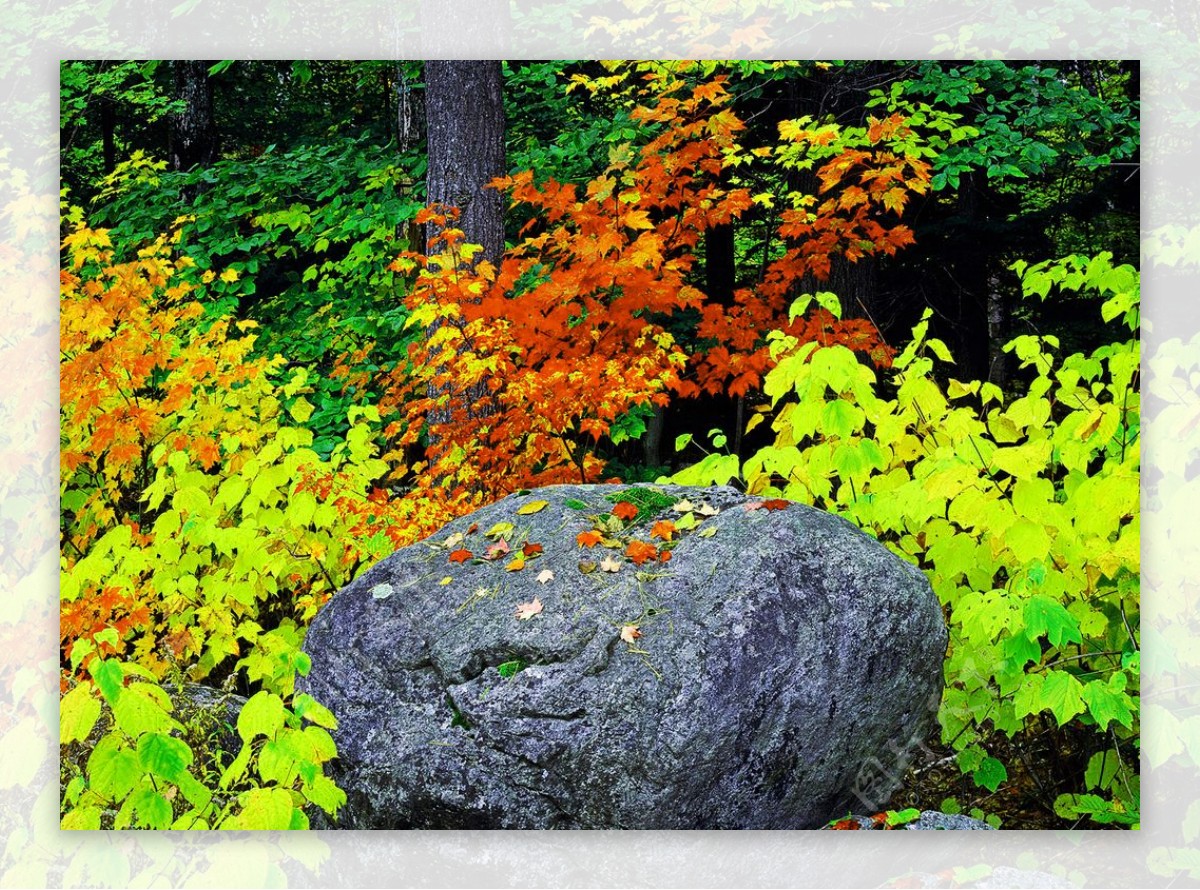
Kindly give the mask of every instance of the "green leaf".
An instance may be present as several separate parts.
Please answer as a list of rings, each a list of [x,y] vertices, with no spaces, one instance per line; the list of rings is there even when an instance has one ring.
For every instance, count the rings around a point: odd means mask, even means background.
[[[1044,525],[1025,518],[1018,518],[1004,533],[1003,540],[1017,562],[1023,564],[1045,559],[1050,552],[1051,540]]]
[[[688,433],[678,435],[675,441],[675,451],[682,451],[689,444],[690,444],[693,438],[692,434]]]
[[[1052,646],[1060,647],[1067,642],[1082,643],[1082,638],[1078,622],[1060,603],[1044,595],[1039,594],[1030,598],[1025,607],[1023,614],[1026,634],[1031,641],[1045,635]]]
[[[127,801],[127,805],[136,813],[139,823],[146,828],[161,830],[169,829],[173,820],[172,805],[162,794],[151,787],[143,786],[135,791]]]
[[[60,744],[65,745],[75,741],[84,741],[91,732],[101,712],[101,703],[92,693],[93,685],[88,681],[83,681],[65,695],[60,702]]]
[[[87,767],[91,790],[103,798],[116,802],[124,800],[142,777],[142,770],[136,753],[115,735],[107,735],[99,741],[89,757]]]
[[[300,717],[328,729],[337,729],[338,725],[337,719],[329,709],[319,703],[309,695],[305,693],[299,693],[294,698],[292,707],[295,714]]]
[[[99,806],[91,805],[72,809],[63,816],[60,822],[60,829],[65,830],[82,830],[93,831],[101,829],[101,810]]]
[[[1128,729],[1133,729],[1134,714],[1137,704],[1127,693],[1113,688],[1112,680],[1118,675],[1124,680],[1124,674],[1117,674],[1107,682],[1100,680],[1095,680],[1083,686],[1081,695],[1091,715],[1096,721],[1101,730],[1106,730],[1110,722],[1115,721]]]
[[[1085,774],[1085,788],[1090,789],[1107,790],[1122,765],[1121,757],[1114,750],[1106,749],[1095,754],[1090,758]]]
[[[1061,726],[1085,710],[1085,704],[1081,694],[1083,686],[1075,676],[1064,671],[1051,670],[1046,673],[1041,690],[1041,699],[1044,708],[1050,709]]]
[[[300,396],[294,401],[288,411],[294,419],[300,423],[306,423],[312,415],[315,407],[302,396]]]
[[[116,726],[132,738],[136,738],[145,733],[167,733],[180,728],[180,724],[174,720],[151,690],[155,688],[148,684],[138,683],[124,689],[117,702],[111,706]]]
[[[276,788],[260,788],[243,793],[238,800],[243,809],[234,819],[220,825],[224,829],[231,828],[243,830],[290,830],[293,826],[293,814],[295,810],[291,796],[288,791]]]
[[[260,748],[257,764],[257,770],[264,784],[272,783],[285,788],[290,787],[296,779],[296,758],[287,753],[275,740],[269,740]]]
[[[527,663],[520,659],[515,659],[501,664],[497,667],[497,671],[502,678],[510,679],[526,667]]]
[[[95,659],[89,667],[89,671],[105,699],[111,707],[118,700],[123,688],[123,679],[124,675],[118,662],[112,659]]]
[[[994,793],[1002,782],[1007,780],[1007,770],[1003,763],[995,757],[987,756],[975,770],[972,775],[973,779],[978,786],[983,787]]]
[[[861,430],[865,417],[861,409],[850,402],[842,399],[835,399],[827,403],[822,413],[821,424],[821,431],[827,436],[836,436],[840,438],[846,438]]]
[[[183,740],[161,733],[148,733],[139,738],[137,745],[137,759],[143,770],[175,784],[179,784],[182,777],[186,775],[193,758],[192,751]]]
[[[228,788],[243,777],[248,766],[252,751],[250,744],[246,743],[242,747],[236,757],[224,770],[219,780],[219,787],[224,790]]]
[[[305,785],[302,791],[305,797],[328,813],[333,814],[346,802],[346,794],[329,778],[323,775],[318,775],[312,782]]]
[[[284,706],[281,698],[276,694],[263,690],[251,697],[243,707],[238,717],[237,726],[239,734],[246,744],[261,734],[271,739],[284,724]]]
[[[900,811],[888,811],[886,814],[886,820],[888,825],[894,827],[902,825],[918,820],[920,817],[920,810],[915,808],[908,808]]]

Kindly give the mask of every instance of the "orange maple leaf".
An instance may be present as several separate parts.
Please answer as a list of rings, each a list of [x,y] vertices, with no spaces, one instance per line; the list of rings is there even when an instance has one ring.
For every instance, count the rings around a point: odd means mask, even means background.
[[[526,543],[522,548],[522,555],[527,558],[543,553],[545,548],[539,543]]]
[[[658,537],[665,541],[671,541],[676,531],[676,527],[673,521],[667,520],[660,520],[655,523],[651,530],[651,537]]]
[[[452,563],[463,563],[473,558],[473,554],[470,550],[464,549],[457,549],[449,555],[449,561]]]
[[[638,508],[633,504],[626,501],[621,501],[616,504],[610,513],[623,521],[628,521],[634,519],[638,514]]]
[[[635,540],[630,542],[626,550],[626,554],[635,565],[642,565],[648,560],[658,556],[658,550],[652,545],[642,541]]]
[[[601,542],[603,535],[598,531],[594,530],[590,530],[585,532],[581,532],[577,537],[577,542],[580,547],[592,547]]]

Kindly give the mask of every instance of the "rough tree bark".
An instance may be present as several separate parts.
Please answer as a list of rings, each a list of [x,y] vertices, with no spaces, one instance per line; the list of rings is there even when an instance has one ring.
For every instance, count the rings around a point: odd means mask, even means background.
[[[468,241],[484,247],[480,257],[497,264],[504,251],[503,202],[499,192],[484,187],[489,181],[505,173],[504,127],[501,62],[495,61],[429,60],[425,64],[426,112],[428,144],[427,197],[430,202],[454,205],[461,210],[459,225]],[[436,237],[436,231],[426,231],[430,239]]]

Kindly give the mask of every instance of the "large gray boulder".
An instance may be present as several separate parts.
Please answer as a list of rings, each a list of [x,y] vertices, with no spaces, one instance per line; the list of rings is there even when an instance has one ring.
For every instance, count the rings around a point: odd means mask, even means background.
[[[796,504],[756,502],[731,488],[553,486],[508,497],[383,560],[335,595],[313,621],[304,646],[313,666],[298,686],[331,708],[340,720],[334,776],[349,795],[338,828],[740,828],[773,829],[815,828],[851,809],[881,809],[912,748],[927,737],[940,695],[947,635],[938,603],[922,573],[840,518]],[[652,532],[659,519],[676,523],[670,556],[635,565],[626,551],[632,540],[664,548]],[[620,497],[642,505],[638,517],[622,522],[610,514]],[[577,536],[596,529],[606,541],[582,547]],[[536,544],[522,569],[514,567],[513,553]]]

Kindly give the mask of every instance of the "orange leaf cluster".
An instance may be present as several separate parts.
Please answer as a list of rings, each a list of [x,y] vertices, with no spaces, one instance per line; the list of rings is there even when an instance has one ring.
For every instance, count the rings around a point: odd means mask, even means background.
[[[419,216],[438,232],[427,255],[402,253],[395,267],[419,271],[406,302],[412,319],[428,332],[394,378],[382,406],[398,415],[388,431],[400,448],[428,442],[424,461],[410,468],[415,489],[444,488],[461,512],[519,489],[557,483],[598,481],[604,467],[591,451],[616,420],[638,406],[665,405],[671,397],[726,392],[737,396],[758,387],[772,364],[765,335],[775,328],[806,340],[838,342],[886,364],[891,356],[870,322],[837,319],[822,310],[789,321],[786,308],[804,281],[826,279],[836,256],[851,262],[871,254],[890,254],[913,239],[910,229],[895,223],[910,193],[928,189],[929,165],[901,149],[908,132],[899,116],[874,122],[859,134],[793,124],[781,130],[786,147],[814,152],[821,192],[780,212],[777,234],[786,248],[757,285],[736,290],[731,306],[716,302],[695,286],[698,247],[708,229],[739,220],[753,205],[749,190],[732,183],[727,159],[746,154],[737,140],[744,126],[732,109],[726,83],[721,77],[690,87],[665,67],[649,75],[642,102],[631,115],[652,136],[644,146],[614,145],[606,170],[586,185],[537,180],[530,170],[493,182],[532,218],[498,265],[478,260],[458,228],[455,208],[430,207]],[[697,316],[694,351],[688,355],[665,324],[686,309]]]

